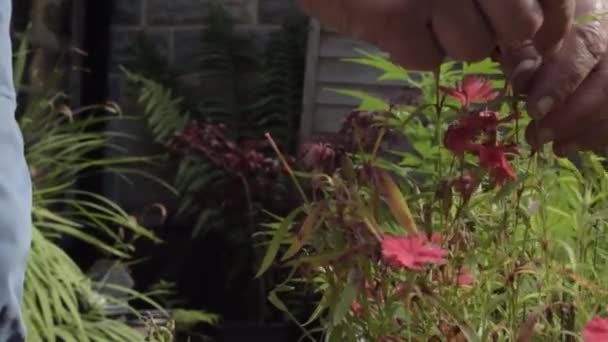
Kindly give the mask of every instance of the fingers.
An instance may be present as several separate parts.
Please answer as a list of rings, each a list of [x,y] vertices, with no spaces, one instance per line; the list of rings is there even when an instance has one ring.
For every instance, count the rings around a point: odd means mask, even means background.
[[[600,58],[606,50],[608,39],[605,28],[595,24],[576,27],[567,37],[559,51],[545,58],[543,64],[535,75],[534,82],[528,95],[528,112],[534,119],[541,119],[550,112],[563,105],[564,101],[572,95],[597,64]]]
[[[377,17],[381,20],[374,26],[378,28],[375,32],[370,31],[370,35],[364,38],[391,54],[391,60],[400,65],[410,69],[421,70],[434,70],[444,61],[445,55],[434,34],[431,25],[431,6],[429,2],[422,3],[417,0],[413,3],[407,1],[399,0],[386,15]],[[370,0],[357,0],[368,2]],[[404,20],[405,16],[409,19]]]
[[[299,0],[300,5],[306,13],[319,19],[325,27],[332,28],[340,32],[348,34],[372,44],[391,54],[391,59],[405,68],[419,70],[434,70],[444,61],[444,55],[434,36],[430,26],[431,17],[430,2],[425,2],[406,0]]]
[[[595,135],[608,136],[607,131],[598,128],[599,123],[606,122],[608,118],[608,58],[604,58],[587,78],[565,102],[562,106],[558,107],[543,118],[532,123],[526,133],[526,137],[530,144],[536,147],[555,140],[558,151],[563,146],[572,145],[580,140],[580,146],[590,146],[594,139],[598,141],[606,142],[605,139],[596,139]]]
[[[432,22],[433,30],[437,37],[439,43],[447,55],[457,60],[470,61],[475,61],[480,60],[489,56],[496,46],[495,39],[490,28],[486,23],[481,13],[473,0],[462,0],[460,1],[433,1],[432,14]]]
[[[500,64],[505,74],[508,78],[514,90],[520,94],[527,94],[534,77],[538,69],[541,65],[543,59],[534,46],[532,41],[528,41],[519,46],[513,46],[501,48],[501,53]]]
[[[572,27],[574,17],[576,0],[539,0],[542,7],[544,18],[542,26],[534,38],[535,46],[541,53],[545,53],[555,51],[560,46],[563,39]]]
[[[601,154],[606,154],[608,151],[608,135],[604,132],[608,132],[608,120],[596,122],[595,121],[593,129],[587,134],[568,140],[559,140],[554,143],[553,148],[556,155],[563,157],[572,157],[576,152],[589,151]]]
[[[413,70],[425,70],[432,71],[439,67],[444,60],[445,56],[442,49],[438,44],[435,38],[430,26],[419,24],[414,35],[405,25],[401,24],[400,29],[404,31],[402,35],[398,36],[386,36],[378,41],[378,46],[384,50],[391,52],[391,60],[397,64]]]
[[[318,18],[325,26],[367,41],[382,48],[392,54],[393,60],[410,69],[431,70],[436,68],[443,60],[445,54],[457,60],[466,61],[475,61],[488,57],[499,44],[503,50],[518,50],[529,41],[540,42],[543,50],[555,45],[567,30],[571,23],[574,0],[533,0],[461,0],[457,1],[431,0],[298,0],[303,10],[310,15]],[[537,56],[522,60],[513,60],[511,69],[517,69],[523,61],[528,61],[523,66],[538,66]],[[578,0],[584,2],[595,2],[600,0]],[[537,32],[539,37],[534,39]],[[510,54],[515,56],[517,52]]]
[[[525,41],[533,38],[543,23],[543,12],[537,0],[512,0],[508,1],[502,0],[478,0],[479,7],[483,10],[497,38],[499,45],[504,47],[519,46]]]

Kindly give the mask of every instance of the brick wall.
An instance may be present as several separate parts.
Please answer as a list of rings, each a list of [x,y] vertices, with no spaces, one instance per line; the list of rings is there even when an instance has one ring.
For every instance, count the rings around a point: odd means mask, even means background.
[[[122,92],[120,88],[120,77],[117,71],[118,66],[127,62],[132,58],[128,50],[133,44],[140,33],[145,32],[155,43],[170,65],[177,67],[185,75],[195,71],[197,64],[197,57],[200,53],[200,39],[209,6],[207,0],[116,0],[113,18],[111,59],[112,69],[112,95],[119,98]],[[249,34],[261,47],[271,32],[277,29],[286,16],[296,12],[295,0],[220,0],[237,21],[239,31]]]
[[[204,20],[209,9],[209,0],[115,0],[111,29],[110,70],[109,87],[110,97],[121,105],[128,112],[129,104],[125,96],[125,83],[117,67],[130,61],[133,57],[129,49],[134,45],[140,33],[144,32],[154,43],[165,58],[168,64],[179,70],[185,81],[195,74],[198,63],[198,56],[205,51],[201,47],[201,34],[204,28]],[[280,27],[285,17],[297,12],[295,0],[219,0],[237,21],[237,31],[250,35],[259,46],[263,46],[269,35]],[[127,185],[114,177],[108,177],[105,182],[106,194],[130,210],[135,210],[154,202],[171,202],[167,194],[156,185],[143,179],[137,179],[133,185]],[[128,143],[129,153],[136,155],[150,155],[159,151],[150,143],[153,139],[149,135],[146,127],[140,123],[117,122],[110,125],[109,129],[123,131],[138,137],[140,141]]]

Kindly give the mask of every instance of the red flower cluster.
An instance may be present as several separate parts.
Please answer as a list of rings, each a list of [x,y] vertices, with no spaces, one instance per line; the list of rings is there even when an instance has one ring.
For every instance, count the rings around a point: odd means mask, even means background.
[[[506,153],[517,153],[517,148],[513,145],[501,145],[496,143],[497,130],[500,124],[507,123],[517,119],[520,115],[514,114],[500,120],[496,112],[481,111],[477,112],[469,113],[461,117],[456,123],[449,127],[446,133],[444,142],[446,147],[453,153],[462,157],[465,153],[473,153],[478,155],[482,167],[488,170],[494,180],[498,184],[503,184],[509,180],[514,180],[516,177],[506,157]]]
[[[517,147],[513,145],[484,144],[480,147],[478,152],[481,166],[488,170],[496,184],[503,184],[510,180],[516,179],[516,176],[512,168],[506,158],[506,153],[517,153]]]
[[[169,150],[175,155],[179,156],[188,153],[192,153],[203,157],[218,166],[227,170],[242,174],[261,172],[278,175],[282,169],[278,162],[274,159],[267,157],[262,151],[266,146],[265,141],[255,141],[251,140],[238,143],[228,138],[226,132],[226,127],[223,125],[205,124],[196,122],[192,122],[186,127],[182,133],[176,135],[169,146]]]
[[[440,87],[440,90],[450,97],[459,101],[465,109],[474,103],[487,102],[494,100],[498,96],[498,92],[494,91],[490,82],[483,78],[472,76],[465,76],[462,83],[456,84],[455,88]]]
[[[206,123],[193,121],[181,132],[175,135],[168,145],[169,152],[174,159],[190,159],[203,160],[220,170],[227,171],[220,181],[189,189],[189,194],[197,204],[204,208],[214,208],[218,207],[222,210],[230,210],[237,212],[250,208],[249,201],[251,200],[254,207],[272,208],[276,211],[283,210],[287,204],[286,195],[281,185],[277,180],[284,172],[280,163],[274,158],[269,158],[273,153],[269,148],[265,140],[250,140],[236,141],[230,138],[226,125]],[[243,190],[245,180],[250,191],[250,199]],[[230,219],[238,220],[242,215],[232,215]],[[293,158],[288,158],[288,162],[294,163]],[[218,201],[218,196],[222,196],[222,201]]]
[[[354,111],[345,116],[340,133],[343,140],[344,148],[349,151],[361,148],[365,150],[372,148],[378,139],[380,132],[379,126],[375,125],[377,118],[383,114],[374,112]]]
[[[592,320],[588,322],[584,329],[583,338],[585,342],[604,342],[608,341],[608,320],[598,316],[595,316]]]
[[[465,153],[473,153],[479,156],[480,165],[490,173],[495,183],[502,184],[510,180],[517,178],[506,157],[506,153],[517,153],[516,147],[511,145],[501,145],[497,143],[497,128],[502,124],[510,122],[519,118],[519,114],[512,114],[500,120],[498,112],[488,111],[467,111],[456,123],[450,126],[445,134],[444,144],[451,152],[459,156],[464,156]],[[493,91],[490,83],[481,77],[466,76],[461,84],[457,84],[455,88],[439,88],[450,97],[457,99],[462,105],[464,109],[468,109],[471,104],[490,101],[496,98],[498,93]]]
[[[424,234],[420,234],[416,236],[405,237],[385,236],[382,241],[382,254],[384,261],[393,267],[398,268],[404,268],[412,270],[422,270],[425,264],[443,264],[446,262],[445,258],[448,252],[429,242]]]

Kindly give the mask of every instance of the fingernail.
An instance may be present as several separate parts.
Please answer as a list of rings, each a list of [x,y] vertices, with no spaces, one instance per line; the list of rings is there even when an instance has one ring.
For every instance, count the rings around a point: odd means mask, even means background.
[[[511,81],[515,90],[518,92],[526,93],[530,85],[532,77],[541,64],[543,59],[540,57],[536,57],[538,58],[524,60],[517,65],[513,70],[511,77]]]
[[[524,72],[531,71],[529,70],[534,70],[540,66],[542,60],[541,56],[533,59],[527,59],[521,62],[517,65],[513,71],[513,78],[517,78],[518,75]]]
[[[536,120],[540,119],[547,115],[553,108],[555,102],[553,98],[549,96],[548,96],[541,98],[537,103],[536,108],[535,115],[533,115]]]

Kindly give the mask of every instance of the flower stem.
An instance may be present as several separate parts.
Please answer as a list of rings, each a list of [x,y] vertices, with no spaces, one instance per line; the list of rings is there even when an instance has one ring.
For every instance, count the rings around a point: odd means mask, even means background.
[[[277,155],[282,164],[284,168],[288,173],[293,182],[297,189],[303,201],[308,205],[309,203],[307,196],[297,179],[297,178],[293,170],[289,165],[287,161],[274,140],[270,134],[266,132],[265,136],[271,145],[271,146]]]
[[[442,163],[442,158],[441,153],[443,145],[442,132],[442,128],[443,114],[442,116],[444,102],[446,97],[441,95],[440,88],[441,75],[440,70],[436,70],[434,74],[435,78],[435,109],[436,115],[435,132],[435,136],[437,148],[436,175],[440,180],[443,176]]]

